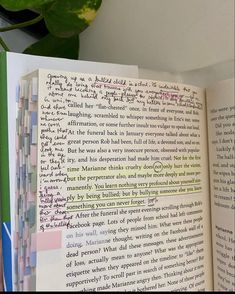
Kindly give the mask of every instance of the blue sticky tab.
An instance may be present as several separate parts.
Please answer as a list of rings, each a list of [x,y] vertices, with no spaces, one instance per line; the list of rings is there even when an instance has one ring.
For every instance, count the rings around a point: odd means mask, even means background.
[[[31,112],[31,126],[36,125],[37,125],[37,112]]]
[[[32,267],[36,267],[36,252],[32,252],[30,255],[30,266]]]
[[[19,84],[16,88],[16,101],[18,104],[20,97],[20,86]]]
[[[24,180],[26,176],[26,164],[23,164],[22,167],[22,179],[24,182]]]
[[[31,99],[33,100],[31,101],[37,101],[38,99],[38,95],[32,95]]]
[[[25,275],[31,275],[31,267],[29,266],[28,265],[25,269]]]
[[[11,251],[12,247],[11,242],[11,227],[10,222],[5,222],[3,223],[2,224],[2,233],[3,261],[4,289],[5,291],[12,292],[12,258]]]

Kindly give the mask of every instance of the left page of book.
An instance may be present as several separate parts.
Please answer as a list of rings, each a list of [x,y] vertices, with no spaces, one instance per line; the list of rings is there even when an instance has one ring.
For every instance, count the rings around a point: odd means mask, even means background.
[[[0,86],[1,104],[1,113],[0,120],[1,122],[0,135],[1,176],[0,181],[2,209],[3,233],[3,251],[4,259],[5,285],[5,289],[11,291],[12,289],[12,274],[14,266],[14,258],[12,248],[12,232],[11,228],[14,228],[15,208],[15,193],[16,185],[15,181],[16,169],[15,163],[16,163],[15,153],[16,139],[16,115],[17,111],[16,106],[16,100],[17,90],[21,77],[26,74],[35,70],[41,66],[45,68],[63,69],[73,71],[79,70],[83,72],[90,72],[104,74],[115,74],[133,77],[137,77],[138,73],[138,66],[113,64],[64,59],[60,58],[51,58],[40,56],[35,56],[16,53],[0,52],[1,73]]]
[[[66,290],[70,291],[133,290],[141,291],[154,290],[167,290],[212,289],[212,283],[209,220],[209,203],[204,90],[198,88],[162,82],[93,75],[78,74],[70,72],[39,70],[38,101],[38,124],[37,151],[33,148],[32,153],[37,154],[37,179],[36,206],[36,232],[30,236],[30,247],[29,254],[34,258],[36,290]],[[31,284],[30,279],[25,278],[26,283]]]

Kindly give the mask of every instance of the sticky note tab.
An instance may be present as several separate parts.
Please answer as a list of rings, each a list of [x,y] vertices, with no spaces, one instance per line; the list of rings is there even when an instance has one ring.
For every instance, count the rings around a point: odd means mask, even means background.
[[[36,287],[36,275],[31,275],[30,283],[29,287],[29,291],[35,291]]]
[[[25,80],[21,80],[20,87],[20,94],[19,92],[20,98],[21,98],[25,96],[26,92],[27,81]]]
[[[19,281],[18,280],[18,255],[17,250],[14,254],[14,271],[15,275],[13,275],[14,281],[15,282]]]
[[[31,191],[33,192],[37,192],[37,174],[35,169],[33,169],[31,175]]]
[[[32,127],[31,140],[31,144],[37,144],[37,132],[38,134],[37,129],[37,125],[33,125]]]
[[[29,104],[28,108],[30,112],[36,112],[37,110],[37,103],[33,102],[29,102]]]
[[[27,168],[28,176],[28,180],[30,183],[30,174],[32,173],[32,169],[30,156],[29,155],[26,159]]]
[[[35,252],[37,249],[37,240],[36,242],[37,238],[37,234],[36,233],[32,233],[31,235],[31,239],[30,250],[31,252]]]
[[[32,95],[32,101],[37,101],[38,99],[38,95]]]
[[[19,136],[17,135],[15,136],[16,142],[16,152],[20,151],[19,150]]]
[[[13,243],[14,249],[17,249],[18,247],[18,241],[19,237],[18,236],[18,232],[14,232],[13,237]]]
[[[31,206],[27,212],[29,227],[31,228],[35,225],[36,219],[36,210],[35,206]]]
[[[19,263],[19,280],[22,281],[23,281],[24,271],[24,265],[23,258],[20,258]]]
[[[24,225],[24,229],[23,236],[24,244],[28,243],[27,242],[28,237],[29,233],[29,227],[27,221],[25,221]]]
[[[36,125],[37,125],[37,112],[33,111],[35,112],[31,112],[31,126]]]
[[[22,149],[23,145],[23,139],[22,135],[20,135],[18,136],[19,142],[19,149]]]
[[[23,291],[26,292],[31,291],[30,288],[30,284],[31,276],[30,275],[26,275],[25,277],[24,275],[23,286]]]
[[[24,120],[23,125],[24,123],[24,127],[27,131],[28,127],[29,113],[27,109],[25,109],[24,114]]]
[[[20,219],[19,222],[19,236],[22,240],[23,235],[24,223],[22,219]]]
[[[26,134],[24,137],[24,148],[25,146],[24,151],[24,155],[28,155],[30,151],[30,143],[29,136]]]
[[[36,263],[37,257],[36,259],[37,255],[36,252],[31,252],[30,257],[30,266],[32,267],[36,267]]]
[[[35,145],[30,145],[30,162],[32,166],[36,166],[37,164],[37,146]]]
[[[20,96],[20,85],[17,85],[16,90],[16,102],[19,102]]]
[[[27,195],[27,197],[28,201],[35,202],[36,200],[36,193],[34,193],[31,191],[29,191]]]
[[[32,97],[35,96],[39,95],[38,94],[38,78],[37,77],[33,77],[32,80]]]
[[[28,110],[28,99],[25,98],[23,102],[23,104],[24,102],[23,107],[25,111]]]
[[[26,266],[25,269],[25,274],[24,272],[25,276],[24,279],[27,275],[28,277],[31,273],[31,267],[30,266]]]

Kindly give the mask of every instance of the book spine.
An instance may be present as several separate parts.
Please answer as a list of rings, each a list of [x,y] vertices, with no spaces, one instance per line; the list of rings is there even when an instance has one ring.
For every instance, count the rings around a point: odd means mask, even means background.
[[[9,165],[8,160],[9,156],[8,151],[8,118],[7,95],[7,55],[5,52],[1,52],[0,55],[0,108],[1,112],[0,117],[0,182],[1,216],[2,235],[3,259],[3,269],[4,291],[12,291],[12,259],[11,250],[12,246],[11,237],[10,207],[10,200],[9,177]]]

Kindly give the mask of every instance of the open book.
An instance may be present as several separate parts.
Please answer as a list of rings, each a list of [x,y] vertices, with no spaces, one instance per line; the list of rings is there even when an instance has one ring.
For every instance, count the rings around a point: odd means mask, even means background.
[[[189,85],[123,77],[57,70],[53,69],[40,69],[22,77],[17,97],[18,110],[7,123],[15,126],[9,133],[16,135],[15,146],[9,146],[9,167],[10,189],[3,199],[3,210],[8,200],[11,213],[11,236],[12,240],[11,265],[11,282],[14,290],[89,291],[151,291],[234,290],[234,85],[234,80],[226,80],[208,89],[202,89]],[[11,97],[8,97],[8,115],[9,111]],[[3,248],[7,246],[3,239]]]

